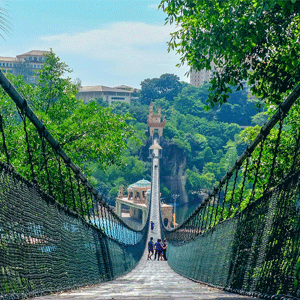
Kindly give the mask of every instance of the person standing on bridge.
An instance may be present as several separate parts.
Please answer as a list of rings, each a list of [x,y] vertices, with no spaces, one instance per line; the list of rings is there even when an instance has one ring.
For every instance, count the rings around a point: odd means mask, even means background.
[[[151,258],[154,252],[154,246],[153,237],[151,237],[149,242],[148,243],[148,256],[147,260],[151,260]]]
[[[168,240],[164,239],[162,245],[162,256],[165,261],[167,261],[166,253],[167,249],[168,244],[167,246],[167,241]]]
[[[152,221],[150,222],[151,230],[152,232],[154,229],[154,222]]]
[[[157,256],[157,260],[159,260],[161,256],[162,252],[161,238],[160,240],[159,238],[155,244],[155,255],[154,259],[155,261]]]

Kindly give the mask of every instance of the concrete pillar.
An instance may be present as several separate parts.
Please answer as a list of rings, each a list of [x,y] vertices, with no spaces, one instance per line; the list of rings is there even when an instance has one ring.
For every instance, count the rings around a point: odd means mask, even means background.
[[[116,213],[120,218],[121,216],[121,205],[117,200],[116,202]]]
[[[144,209],[142,212],[143,212],[142,215],[142,224],[145,224],[147,217],[147,213]]]

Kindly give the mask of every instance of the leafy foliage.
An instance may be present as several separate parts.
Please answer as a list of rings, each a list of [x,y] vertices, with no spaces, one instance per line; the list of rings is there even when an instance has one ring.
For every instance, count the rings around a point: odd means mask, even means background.
[[[282,101],[284,94],[291,90],[300,79],[300,46],[299,42],[300,26],[300,2],[293,0],[249,0],[245,1],[235,0],[224,1],[220,0],[195,1],[179,0],[162,0],[160,6],[167,15],[166,23],[176,23],[178,29],[172,33],[168,48],[174,50],[181,56],[181,64],[186,62],[195,70],[214,69],[214,76],[211,81],[211,93],[207,101],[211,107],[227,102],[228,95],[231,91],[231,86],[235,86],[238,90],[245,87],[245,81],[252,85],[251,89],[255,95],[266,101],[277,104]]]
[[[141,103],[149,105],[151,101],[161,98],[165,98],[167,100],[172,102],[175,96],[177,96],[182,88],[183,84],[179,81],[179,77],[173,74],[162,74],[159,78],[147,79],[141,82],[141,86],[140,99]]]
[[[28,101],[36,114],[64,149],[70,156],[73,162],[81,166],[86,174],[90,175],[89,163],[96,164],[99,169],[104,169],[109,165],[119,165],[123,164],[122,152],[126,149],[128,139],[133,139],[134,128],[128,123],[132,118],[127,114],[120,116],[112,112],[111,108],[103,108],[95,101],[85,104],[75,96],[80,85],[72,83],[71,79],[65,75],[72,71],[51,51],[47,58],[43,68],[39,73],[38,84],[34,86],[25,84],[21,77],[7,76]],[[0,95],[1,112],[5,121],[4,130],[11,164],[25,177],[31,179],[36,178],[43,189],[48,190],[57,196],[58,201],[62,201],[62,189],[58,171],[58,160],[51,147],[43,143],[40,135],[27,119],[26,124],[26,135],[21,117],[24,119],[22,112],[17,111],[13,102],[1,88]],[[3,144],[1,144],[1,160],[6,160],[3,149]],[[68,169],[63,169],[63,177],[68,179]],[[52,183],[52,188],[50,185],[47,172],[49,172]],[[72,199],[67,203],[71,206]],[[33,166],[31,170],[31,161]]]

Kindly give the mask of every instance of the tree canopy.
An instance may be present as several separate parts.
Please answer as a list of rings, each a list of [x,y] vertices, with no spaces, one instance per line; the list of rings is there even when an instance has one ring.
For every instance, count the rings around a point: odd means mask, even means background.
[[[217,67],[211,80],[211,93],[207,101],[212,108],[217,103],[227,102],[228,94],[231,90],[230,86],[235,86],[239,89],[243,88],[246,82],[252,85],[251,89],[255,95],[266,101],[278,104],[286,93],[294,87],[300,80],[300,45],[299,41],[300,33],[300,2],[295,0],[208,0],[204,1],[200,0],[162,0],[160,6],[167,15],[166,23],[176,23],[178,29],[172,34],[169,44],[169,48],[177,51],[181,56],[181,64],[187,63],[194,70],[211,69],[213,63]]]
[[[149,105],[151,101],[156,100],[154,99],[164,98],[169,101],[173,101],[173,98],[182,90],[183,84],[179,81],[179,77],[173,74],[162,74],[159,78],[147,79],[141,82],[141,86],[140,99],[141,103]]]
[[[73,83],[67,75],[71,70],[51,50],[43,67],[39,72],[38,85],[25,84],[22,77],[16,77],[10,74],[7,75],[17,89],[28,101],[35,113],[72,159],[74,163],[84,169],[85,174],[89,176],[89,167],[91,163],[97,165],[98,169],[104,169],[108,165],[121,165],[123,161],[122,153],[127,147],[127,143],[130,139],[134,139],[134,128],[127,123],[132,119],[127,112],[121,116],[116,114],[108,107],[101,107],[95,100],[87,104],[75,97],[79,87],[78,83]],[[33,161],[35,177],[43,189],[47,190],[46,174],[45,166],[47,165],[53,181],[59,180],[57,173],[57,163],[54,152],[49,145],[42,146],[39,134],[30,122],[26,122],[29,145],[32,157],[29,157],[26,137],[20,115],[16,110],[16,106],[4,90],[0,89],[0,100],[1,112],[4,122],[4,129],[10,161],[18,172],[27,178],[32,179],[32,172],[30,168],[30,161]],[[54,194],[59,202],[60,185],[59,181],[56,185],[53,184]],[[5,161],[5,153],[2,142],[0,148],[0,160]]]

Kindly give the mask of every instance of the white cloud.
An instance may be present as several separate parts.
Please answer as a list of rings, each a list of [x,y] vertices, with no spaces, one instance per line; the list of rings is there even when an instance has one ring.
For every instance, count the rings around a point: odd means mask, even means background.
[[[174,55],[170,55],[167,51],[167,42],[170,38],[170,32],[174,31],[175,27],[167,26],[160,26],[137,22],[116,22],[102,28],[73,34],[65,34],[41,37],[44,46],[53,48],[56,53],[66,53],[78,55],[98,61],[108,61],[114,64],[114,73],[125,72],[133,74],[140,70],[146,68],[152,68],[156,66],[170,64],[175,64],[174,59]]]
[[[147,6],[151,9],[155,9],[158,10],[158,8],[159,4],[151,4]]]

